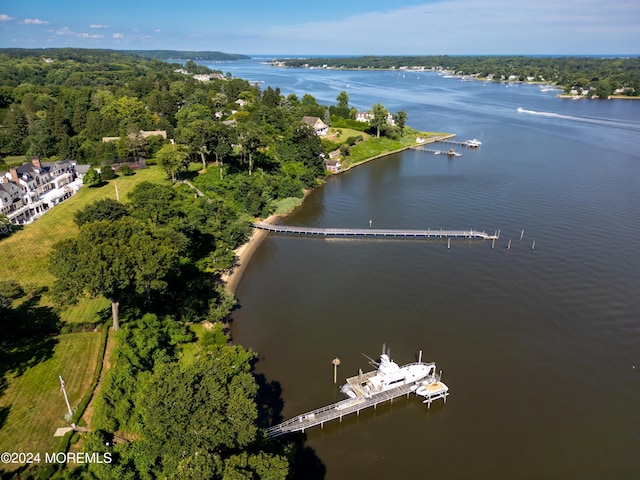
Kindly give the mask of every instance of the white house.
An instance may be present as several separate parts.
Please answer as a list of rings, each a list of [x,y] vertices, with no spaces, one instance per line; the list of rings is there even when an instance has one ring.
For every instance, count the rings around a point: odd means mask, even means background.
[[[11,222],[15,224],[25,224],[33,221],[49,209],[76,193],[82,185],[82,180],[77,178],[75,168],[77,163],[69,160],[54,162],[42,162],[35,156],[30,163],[25,163],[19,167],[13,167],[0,178],[0,211],[8,216]]]
[[[327,135],[329,130],[329,126],[322,121],[319,117],[305,116],[302,118],[302,122],[314,129],[316,135],[321,136]]]
[[[362,122],[364,123],[368,123],[373,120],[374,116],[373,112],[367,111],[360,112],[360,111],[356,113],[356,121]],[[390,125],[395,126],[395,122],[391,113],[388,113],[387,118],[387,123]]]

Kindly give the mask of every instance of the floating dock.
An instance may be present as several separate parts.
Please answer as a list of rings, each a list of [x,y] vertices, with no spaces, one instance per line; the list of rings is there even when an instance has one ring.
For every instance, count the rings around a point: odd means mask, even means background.
[[[290,235],[325,237],[347,237],[355,238],[364,237],[395,238],[425,238],[429,239],[446,238],[465,238],[470,239],[493,240],[499,238],[498,233],[490,234],[486,232],[472,229],[466,230],[451,230],[439,229],[415,230],[393,229],[381,229],[365,228],[361,229],[339,228],[324,228],[267,224],[259,222],[256,222],[251,225],[256,228],[279,234]]]
[[[337,419],[341,421],[344,416],[355,413],[359,415],[360,411],[388,401],[393,402],[394,399],[414,393],[419,390],[424,398],[423,402],[430,407],[434,400],[443,399],[446,404],[446,398],[449,394],[446,386],[440,382],[440,375],[435,373],[429,378],[382,392],[371,396],[360,395],[354,398],[349,398],[297,416],[267,429],[267,437],[271,438],[294,432],[303,432],[308,429],[319,425],[323,427],[325,423]],[[415,365],[436,366],[432,363],[417,362],[406,366]]]

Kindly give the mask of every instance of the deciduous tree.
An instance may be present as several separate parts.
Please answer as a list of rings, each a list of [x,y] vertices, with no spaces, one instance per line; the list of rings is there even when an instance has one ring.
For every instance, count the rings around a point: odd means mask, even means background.
[[[122,296],[165,286],[164,279],[171,269],[176,266],[178,246],[171,244],[171,237],[162,238],[153,231],[150,226],[130,217],[123,217],[115,221],[103,220],[87,223],[81,227],[77,237],[56,243],[53,247],[50,255],[49,270],[56,278],[54,285],[54,293],[61,303],[73,301],[85,291],[94,296],[103,296],[111,302],[114,331],[119,329],[119,307]],[[159,265],[156,259],[162,259],[163,264]]]

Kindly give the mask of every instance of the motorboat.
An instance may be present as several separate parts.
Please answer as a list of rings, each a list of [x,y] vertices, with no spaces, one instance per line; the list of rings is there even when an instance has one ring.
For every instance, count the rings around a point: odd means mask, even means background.
[[[473,148],[477,148],[481,146],[482,142],[476,139],[472,139],[466,141],[467,146]]]
[[[413,387],[418,388],[420,382],[437,381],[436,368],[435,363],[416,362],[401,366],[391,360],[389,354],[383,351],[379,361],[369,360],[376,370],[364,373],[360,371],[358,375],[347,379],[346,383],[340,388],[341,392],[350,398],[356,398],[360,397],[369,398],[402,386],[410,385]]]

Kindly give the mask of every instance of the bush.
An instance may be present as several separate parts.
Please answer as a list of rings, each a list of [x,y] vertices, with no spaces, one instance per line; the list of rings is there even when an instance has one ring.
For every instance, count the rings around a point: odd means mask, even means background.
[[[361,122],[354,120],[336,116],[331,116],[331,124],[333,128],[348,128],[359,131],[367,131],[370,127],[368,123]]]
[[[106,166],[101,169],[101,176],[103,180],[111,180],[117,178],[117,176],[115,172],[112,167],[108,166]]]
[[[134,175],[135,172],[134,171],[128,164],[123,164],[119,169],[119,173],[121,173],[125,176],[129,176]]]

